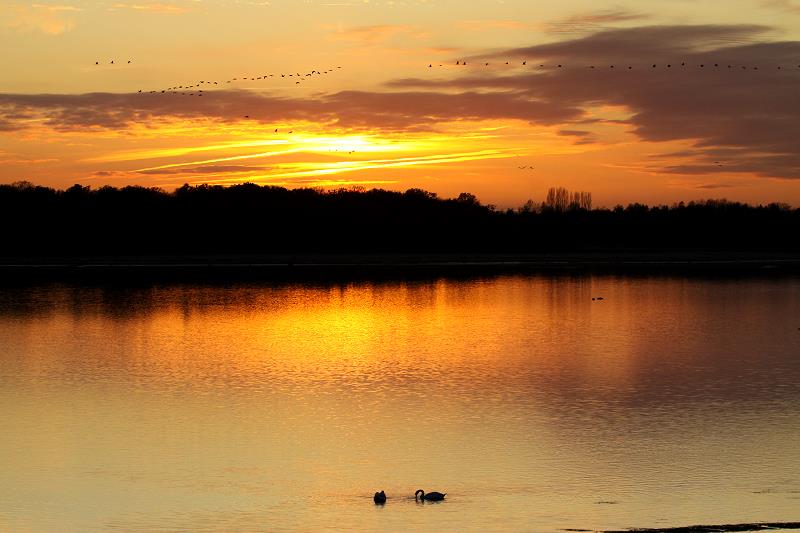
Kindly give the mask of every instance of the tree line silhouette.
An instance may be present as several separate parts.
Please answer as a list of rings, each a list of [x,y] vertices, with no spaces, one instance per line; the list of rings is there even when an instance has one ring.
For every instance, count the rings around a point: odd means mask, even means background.
[[[0,186],[0,218],[4,235],[0,255],[7,257],[43,257],[311,253],[511,253],[627,251],[800,251],[800,209],[777,203],[755,206],[723,200],[709,200],[650,207],[637,203],[611,208],[592,208],[591,193],[552,188],[541,203],[530,201],[516,209],[500,210],[465,192],[449,200],[415,187],[404,192],[356,188],[325,191],[311,188],[286,189],[281,187],[246,184],[231,186],[185,185],[172,192],[139,186],[93,188],[78,185],[62,190],[20,182]]]

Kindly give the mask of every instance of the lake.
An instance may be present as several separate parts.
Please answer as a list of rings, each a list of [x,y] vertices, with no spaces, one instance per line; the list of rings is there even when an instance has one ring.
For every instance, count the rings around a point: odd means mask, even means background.
[[[125,288],[52,285],[0,289],[0,531],[549,531],[800,520],[800,277],[733,278],[591,275],[509,275],[483,278],[314,284],[170,285]],[[443,503],[414,503],[414,490],[447,492]],[[384,489],[390,500],[382,507],[372,503],[372,493]]]

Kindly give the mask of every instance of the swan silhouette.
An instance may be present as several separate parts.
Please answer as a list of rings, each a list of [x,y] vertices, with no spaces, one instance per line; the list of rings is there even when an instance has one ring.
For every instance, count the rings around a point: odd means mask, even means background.
[[[383,490],[375,493],[373,498],[376,505],[377,504],[383,504],[385,503],[387,498],[384,491]]]
[[[445,499],[446,493],[444,494],[436,491],[430,492],[426,494],[422,489],[418,489],[415,493],[415,501],[418,497],[420,500],[433,501],[440,501]]]

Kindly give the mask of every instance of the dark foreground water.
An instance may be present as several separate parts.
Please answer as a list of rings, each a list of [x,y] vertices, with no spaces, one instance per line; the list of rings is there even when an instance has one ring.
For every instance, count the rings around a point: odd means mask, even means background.
[[[315,286],[173,286],[138,289],[109,289],[56,286],[0,290],[0,531],[556,531],[566,528],[611,529],[800,519],[800,280],[586,277],[525,277]],[[419,488],[449,493],[444,504],[415,504],[412,493]],[[370,495],[383,488],[390,498],[385,507],[374,506]]]

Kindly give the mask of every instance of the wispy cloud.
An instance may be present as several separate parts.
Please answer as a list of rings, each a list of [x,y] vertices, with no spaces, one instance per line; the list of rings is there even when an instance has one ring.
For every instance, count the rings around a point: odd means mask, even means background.
[[[136,171],[142,174],[151,174],[155,175],[164,174],[232,174],[254,172],[263,172],[271,169],[270,167],[238,165],[210,165],[190,168],[164,168]]]
[[[608,10],[602,11],[575,15],[547,22],[541,25],[541,30],[547,33],[556,34],[576,34],[596,32],[606,30],[611,26],[617,23],[625,22],[638,21],[647,18],[644,14],[629,11],[619,10]]]
[[[472,32],[479,31],[504,30],[521,30],[530,27],[526,24],[518,21],[508,20],[460,20],[455,23],[455,26],[461,29]]]
[[[794,2],[791,0],[762,0],[761,5],[767,8],[776,9],[785,12],[800,15],[800,3]]]
[[[330,31],[331,38],[338,40],[364,44],[373,44],[386,41],[396,36],[401,35],[417,38],[424,38],[426,34],[415,26],[407,25],[385,24],[381,25],[361,26],[344,28],[328,26],[323,26]]]
[[[275,180],[288,178],[293,179],[308,177],[318,178],[347,173],[369,170],[400,168],[418,166],[429,166],[489,159],[510,158],[515,157],[514,154],[501,150],[483,150],[473,152],[442,154],[424,156],[374,159],[351,161],[317,162],[302,162],[284,165],[284,171],[278,170],[265,175],[248,176],[249,181]],[[216,179],[214,183],[229,183],[241,181],[239,177]]]
[[[10,29],[21,32],[39,32],[51,35],[59,35],[74,28],[75,22],[71,15],[81,10],[77,6],[68,5],[32,4],[31,5],[11,4],[0,6],[0,24]]]
[[[701,189],[711,189],[709,190],[718,189],[730,188],[733,186],[727,183],[719,182],[721,183],[715,183],[699,184],[694,188]]]
[[[143,12],[161,13],[170,14],[179,14],[188,12],[190,10],[185,5],[181,5],[165,3],[152,2],[138,3],[120,2],[112,5],[111,9],[117,10],[121,9],[125,9]]]

